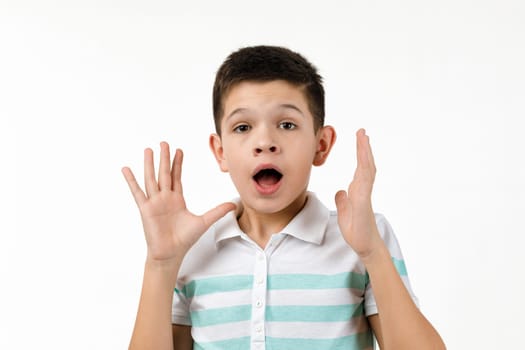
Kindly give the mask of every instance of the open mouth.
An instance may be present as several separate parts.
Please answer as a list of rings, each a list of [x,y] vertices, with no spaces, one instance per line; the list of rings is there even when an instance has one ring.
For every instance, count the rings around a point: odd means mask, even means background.
[[[281,180],[282,176],[282,174],[278,171],[272,168],[268,168],[266,169],[262,169],[256,173],[253,177],[254,180],[259,186],[264,187],[271,187],[275,185]]]

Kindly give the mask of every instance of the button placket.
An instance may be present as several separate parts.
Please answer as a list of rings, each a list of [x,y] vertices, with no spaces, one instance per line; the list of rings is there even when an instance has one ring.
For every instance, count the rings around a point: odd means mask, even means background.
[[[251,336],[252,344],[251,349],[265,349],[265,317],[266,295],[267,265],[267,257],[264,251],[259,249],[256,254],[255,260],[252,298],[252,320],[251,325],[252,329]]]

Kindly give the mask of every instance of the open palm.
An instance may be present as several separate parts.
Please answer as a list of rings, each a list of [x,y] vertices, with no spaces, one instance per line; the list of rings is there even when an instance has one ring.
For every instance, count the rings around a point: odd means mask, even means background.
[[[361,257],[366,257],[373,249],[380,238],[378,233],[371,202],[371,195],[376,172],[375,165],[368,137],[362,128],[356,133],[357,141],[357,167],[352,181],[349,186],[347,191],[337,191],[335,199],[338,215],[338,223],[344,238],[347,242],[357,253]]]
[[[144,169],[145,193],[139,186],[132,171],[128,167],[124,167],[122,171],[140,211],[148,248],[148,257],[157,260],[169,260],[185,254],[189,249],[212,224],[231,210],[235,209],[235,203],[224,203],[200,216],[192,213],[187,209],[182,190],[181,177],[183,154],[181,150],[177,149],[171,167],[169,145],[165,142],[161,142],[161,148],[158,181],[155,176],[153,156],[153,151],[149,148],[144,151]]]

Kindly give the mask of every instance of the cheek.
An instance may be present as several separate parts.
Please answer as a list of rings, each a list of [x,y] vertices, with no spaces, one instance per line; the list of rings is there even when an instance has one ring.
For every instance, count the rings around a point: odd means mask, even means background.
[[[308,178],[312,168],[315,155],[315,152],[305,149],[303,145],[301,152],[297,153],[292,162],[295,166],[294,167],[296,170],[296,175],[301,178]]]
[[[245,163],[246,165],[245,157],[242,156],[244,151],[242,147],[236,146],[226,146],[225,151],[224,164],[227,166],[228,170],[232,177],[236,177],[237,174],[242,174],[245,170]]]
[[[305,142],[297,142],[294,146],[294,152],[296,156],[297,161],[299,161],[303,164],[308,164],[306,165],[311,166],[317,152],[316,145],[312,140],[308,140]]]
[[[226,161],[230,164],[230,167],[233,167],[238,166],[239,161],[243,156],[244,151],[245,153],[244,147],[240,145],[226,144],[224,147],[224,157]]]

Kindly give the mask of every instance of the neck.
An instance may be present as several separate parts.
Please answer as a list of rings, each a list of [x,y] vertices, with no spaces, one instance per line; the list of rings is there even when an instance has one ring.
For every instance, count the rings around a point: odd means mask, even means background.
[[[304,193],[289,205],[280,211],[272,213],[264,213],[258,212],[251,208],[245,206],[238,220],[239,227],[256,243],[262,248],[264,249],[273,233],[274,234],[281,231],[299,212],[304,206],[308,195]]]

